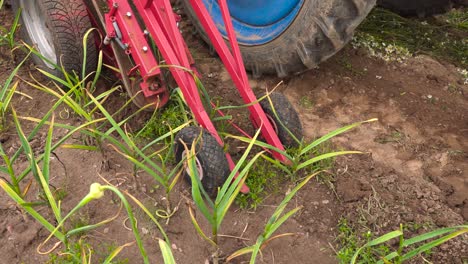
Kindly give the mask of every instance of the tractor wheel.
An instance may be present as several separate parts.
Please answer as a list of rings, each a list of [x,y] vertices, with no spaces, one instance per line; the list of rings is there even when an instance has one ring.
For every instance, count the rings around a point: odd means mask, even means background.
[[[379,5],[392,11],[404,16],[413,16],[424,17],[432,15],[437,14],[443,13],[449,10],[452,6],[452,1],[448,0],[410,0],[412,1],[404,0],[378,0]]]
[[[82,0],[12,0],[13,11],[17,12],[21,8],[21,32],[23,40],[30,45],[34,46],[44,59],[37,56],[32,56],[35,64],[50,73],[60,78],[64,77],[62,71],[53,65],[63,65],[66,72],[70,73],[74,72],[81,77],[83,65],[86,61],[85,70],[86,74],[95,70],[97,62],[97,51],[92,33],[87,41],[86,50],[86,58],[84,57],[83,38],[86,32],[91,28],[91,24],[86,7]]]
[[[174,150],[176,161],[179,162],[186,160],[188,153],[185,148],[184,143],[187,147],[189,151],[195,142],[196,142],[195,152],[196,150],[196,160],[198,176],[200,179],[204,190],[212,197],[217,194],[218,187],[223,185],[230,173],[228,162],[225,153],[214,137],[207,131],[199,127],[188,127],[181,130],[175,137]],[[185,164],[184,178],[191,184],[190,172]]]
[[[289,147],[297,147],[299,143],[298,141],[302,140],[303,135],[302,126],[298,114],[293,107],[287,98],[281,93],[274,92],[270,94],[271,103],[267,98],[261,101],[260,100],[260,104],[274,128],[279,138],[284,146]],[[295,137],[291,136],[291,132],[293,136]]]
[[[288,75],[301,72],[307,69],[313,68],[336,53],[350,41],[356,28],[368,14],[375,4],[376,0],[259,0],[255,1],[247,0],[233,0],[228,2],[230,12],[244,61],[246,69],[252,72],[255,77],[259,77],[263,73],[276,73],[280,78]],[[221,33],[226,36],[220,9],[217,0],[202,0]],[[205,41],[209,41],[188,0],[183,0],[186,12],[191,19]]]

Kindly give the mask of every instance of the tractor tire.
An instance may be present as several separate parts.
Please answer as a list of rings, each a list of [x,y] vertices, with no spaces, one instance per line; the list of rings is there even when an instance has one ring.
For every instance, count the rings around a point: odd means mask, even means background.
[[[376,0],[297,0],[295,17],[285,25],[284,19],[277,22],[264,23],[265,26],[251,26],[252,30],[243,37],[243,27],[247,22],[238,26],[234,25],[246,69],[258,78],[262,74],[272,74],[276,73],[279,77],[283,77],[316,67],[321,62],[331,57],[346,45],[351,39],[356,28],[364,19],[375,5]],[[203,39],[209,43],[209,39],[204,31],[193,10],[188,0],[182,0],[186,12]],[[258,7],[260,19],[269,17],[263,15],[275,10],[274,2],[280,2],[288,6],[288,1],[259,1],[265,3],[263,7]],[[202,0],[213,18],[220,16],[216,10],[217,0]],[[239,23],[236,19],[236,13],[230,12],[234,22]],[[223,31],[223,25],[214,21],[219,30]],[[285,29],[278,33],[275,29],[283,25]],[[234,3],[237,1],[230,1],[230,5],[242,5]],[[258,36],[259,32],[263,32],[264,36]],[[272,30],[274,37],[267,31]],[[244,12],[253,12],[246,8]],[[261,9],[268,9],[267,13]]]
[[[447,12],[452,6],[452,1],[448,0],[378,0],[378,4],[382,7],[390,10],[399,14],[403,16],[412,16],[425,17],[433,15]]]
[[[260,101],[260,104],[265,113],[275,129],[277,134],[283,145],[287,147],[299,147],[299,141],[301,141],[303,137],[303,132],[301,123],[298,114],[287,98],[283,94],[276,92],[274,92],[269,95],[271,100],[265,99]],[[295,137],[291,136],[291,132],[293,136]]]
[[[196,141],[197,146],[195,148],[198,173],[203,187],[207,194],[212,197],[216,196],[219,187],[221,187],[225,182],[230,173],[230,170],[226,156],[222,148],[211,134],[207,131],[200,127],[187,127],[178,132],[175,138],[174,147],[175,158],[177,162],[184,162],[187,156],[187,153],[184,144],[186,145],[189,150]],[[185,166],[184,179],[191,185],[191,178],[186,165]]]
[[[77,76],[82,77],[83,64],[86,63],[85,68],[85,74],[90,73],[96,69],[97,59],[97,51],[93,34],[90,35],[86,45],[86,58],[84,57],[83,38],[85,34],[91,27],[91,23],[88,14],[86,6],[82,0],[12,0],[12,6],[14,13],[21,9],[21,34],[24,41],[28,44],[35,47],[41,55],[51,62],[48,62],[38,56],[34,55],[33,60],[37,66],[54,75],[60,78],[65,78],[59,66],[63,65],[66,72],[70,74],[74,71]],[[54,65],[55,63],[59,68],[58,70]]]

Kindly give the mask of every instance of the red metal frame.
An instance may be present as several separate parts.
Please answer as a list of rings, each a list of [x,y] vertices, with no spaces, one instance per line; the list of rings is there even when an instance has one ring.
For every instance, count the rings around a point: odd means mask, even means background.
[[[150,96],[156,93],[150,89],[150,82],[160,75],[159,65],[150,50],[145,34],[149,33],[152,37],[162,55],[165,60],[165,64],[178,66],[169,69],[180,88],[190,109],[198,123],[209,131],[222,147],[224,144],[203,105],[191,70],[193,65],[193,61],[178,27],[177,15],[174,14],[169,0],[133,0],[134,4],[148,31],[142,30],[127,0],[107,0],[110,10],[105,16],[105,21],[107,34],[105,43],[113,39],[132,57],[143,80],[140,86],[145,96]],[[251,114],[251,118],[255,126],[260,128],[263,136],[269,144],[283,151],[283,146],[267,116],[259,104],[251,104],[257,100],[250,86],[231,20],[226,0],[218,0],[223,17],[230,45],[230,49],[212,19],[201,0],[190,0],[193,9],[225,66],[245,103],[250,105],[248,108]],[[286,157],[277,152],[272,152],[274,157],[284,163],[290,162]],[[231,169],[235,166],[230,155],[226,154]],[[247,191],[246,186],[242,191]]]

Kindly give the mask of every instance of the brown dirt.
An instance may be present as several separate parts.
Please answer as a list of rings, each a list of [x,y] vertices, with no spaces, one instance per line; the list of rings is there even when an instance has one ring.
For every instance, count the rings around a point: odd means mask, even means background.
[[[333,170],[333,189],[317,181],[302,189],[291,204],[305,207],[278,231],[298,234],[272,243],[264,250],[263,263],[337,263],[335,252],[338,220],[344,217],[361,232],[369,230],[379,235],[399,228],[400,223],[426,226],[430,229],[462,224],[468,222],[468,86],[463,84],[454,66],[423,55],[410,59],[404,64],[385,63],[348,48],[317,69],[290,78],[279,88],[291,101],[299,112],[307,139],[312,139],[349,123],[375,118],[380,120],[361,127],[334,139],[335,148],[361,150],[368,154],[338,158]],[[140,172],[134,178],[132,168],[128,162],[107,146],[103,153],[65,149],[58,149],[51,160],[53,186],[66,191],[62,207],[66,213],[86,194],[91,183],[102,182],[99,175],[135,195],[153,210],[164,207],[165,202],[150,176]],[[48,257],[36,254],[36,248],[48,235],[47,231],[11,202],[4,193],[0,191],[0,234],[2,263],[44,263]],[[187,184],[179,184],[171,196],[171,202],[180,209],[164,227],[170,238],[177,263],[204,263],[210,256],[210,247],[197,234],[190,221],[186,205],[190,203]],[[229,254],[248,244],[252,244],[282,197],[276,195],[267,198],[255,211],[241,210],[235,207],[231,209],[222,227],[221,234],[239,238],[220,237],[222,254]],[[188,38],[210,93],[221,98],[224,104],[241,104],[225,71],[220,69],[219,61],[210,57],[207,49],[198,39]],[[95,262],[113,245],[120,245],[134,240],[132,233],[124,228],[125,214],[121,213],[117,220],[86,235],[86,241],[96,247]],[[51,98],[21,82],[19,90],[33,97],[32,100],[16,95],[13,106],[23,116],[41,116],[49,109]],[[119,203],[108,198],[93,202],[69,223],[95,223],[114,215]],[[435,250],[431,257],[435,263],[461,263],[468,260],[468,240],[457,239]],[[140,211],[135,210],[152,263],[163,262],[155,239],[161,236],[156,228]],[[0,75],[3,81],[16,63],[5,48],[1,46],[0,59]],[[3,147],[11,154],[19,145],[14,129],[10,129],[1,135]],[[279,80],[273,76],[250,81],[256,92],[274,87]],[[121,257],[130,259],[129,263],[141,263],[136,246],[134,245],[122,251]],[[41,152],[46,133],[40,133],[34,145],[36,151]],[[75,124],[80,121],[72,115],[57,121]],[[0,21],[10,21],[11,15],[1,10]],[[19,75],[27,80],[31,67],[25,67]],[[51,219],[47,207],[37,209]],[[25,168],[25,158],[14,169]],[[38,194],[30,190],[29,197],[33,201]],[[425,229],[409,230],[411,236]],[[55,134],[57,138],[65,132],[58,130]],[[31,124],[25,123],[25,130],[31,129]],[[80,142],[78,135],[70,142]],[[208,230],[207,224],[202,222],[202,228]],[[286,185],[282,189],[285,193],[290,186]]]

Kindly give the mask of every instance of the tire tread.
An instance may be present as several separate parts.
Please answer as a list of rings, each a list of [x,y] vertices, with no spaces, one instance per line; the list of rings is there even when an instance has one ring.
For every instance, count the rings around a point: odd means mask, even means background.
[[[265,44],[256,46],[240,46],[246,69],[253,73],[254,77],[259,77],[264,73],[269,74],[276,73],[280,78],[293,74],[299,73],[305,70],[313,68],[333,55],[346,45],[351,39],[356,28],[363,20],[374,6],[377,0],[306,0],[296,19],[283,34],[271,41]],[[209,44],[209,39],[202,29],[200,22],[195,19],[196,16],[191,8],[188,0],[183,0],[186,12],[190,18],[203,39]],[[326,6],[323,2],[331,4],[329,10],[316,11],[316,6]]]
[[[202,180],[202,184],[206,192],[211,196],[215,196],[217,192],[218,187],[222,186],[226,180],[230,172],[229,166],[224,151],[213,136],[206,130],[200,127],[186,127],[179,132],[175,137],[174,150],[177,162],[182,161],[182,154],[184,150],[184,145],[179,141],[183,141],[186,144],[188,148],[191,148],[193,142],[197,142],[196,150],[196,154],[202,166],[204,172],[204,176]],[[190,176],[186,173],[184,173],[184,178],[191,184]]]
[[[75,72],[80,77],[84,61],[83,38],[86,32],[92,27],[85,3],[81,0],[34,0],[39,2],[38,4],[46,17],[46,21],[49,25],[54,39],[54,43],[58,58],[58,64],[63,66],[67,73]],[[86,46],[87,51],[85,72],[88,74],[95,70],[97,63],[97,50],[93,36],[91,33]],[[35,56],[33,58],[35,62],[49,72],[63,79],[63,73],[59,70],[52,70],[44,65],[46,64],[39,57]],[[22,34],[27,42],[32,43],[27,31],[23,26]],[[17,10],[19,7],[18,1],[13,1],[13,9]]]

